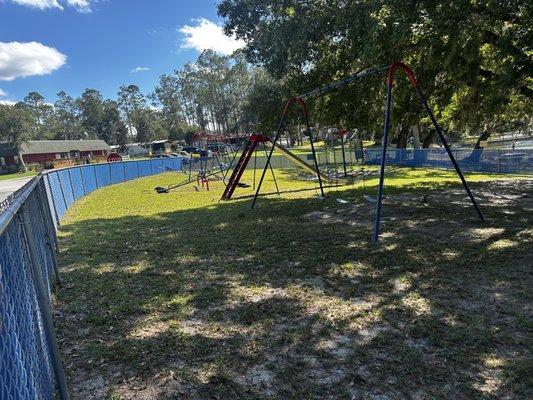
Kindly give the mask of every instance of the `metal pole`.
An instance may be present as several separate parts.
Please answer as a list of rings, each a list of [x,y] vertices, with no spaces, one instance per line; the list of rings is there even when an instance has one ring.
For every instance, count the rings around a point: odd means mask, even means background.
[[[284,112],[280,121],[278,125],[278,129],[274,138],[272,146],[268,154],[267,160],[264,168],[261,175],[251,207],[253,209],[257,200],[259,193],[261,187],[267,170],[276,144],[283,129],[285,123],[285,119],[288,111],[288,107],[291,105],[293,100],[292,99],[287,102]]]
[[[60,179],[59,172],[56,172],[58,180],[59,185],[61,190],[62,196],[64,202],[65,208],[65,210],[68,210],[68,207],[64,191],[62,186],[62,180]]]
[[[81,181],[83,192],[84,197],[87,193],[86,190],[84,177],[83,172],[83,171],[85,168],[85,166],[81,166],[77,168],[79,168]]]
[[[434,116],[432,111],[427,102],[422,90],[418,84],[416,88],[421,101],[436,130],[438,135],[442,142],[447,153],[468,195],[481,221],[486,221],[475,199],[453,154]]]
[[[346,179],[347,177],[347,172],[345,154],[345,147],[344,143],[343,136],[340,136],[341,142],[342,157],[343,163],[344,175]]]
[[[68,171],[69,180],[71,188],[71,191],[73,196],[73,200],[76,200],[76,198],[73,186],[72,180],[71,173],[70,171],[71,167],[68,167],[67,171]]]
[[[252,204],[251,208],[254,208],[256,202],[267,170],[269,167],[273,152],[277,142],[280,137],[284,127],[286,117],[291,106],[295,102],[299,102],[302,107],[307,130],[311,145],[315,167],[320,187],[322,199],[325,200],[325,197],[319,168],[310,127],[307,108],[305,101],[302,98],[294,97],[287,101],[280,121],[278,127],[272,146],[268,154],[267,161],[262,173]]]
[[[253,189],[251,190],[255,190],[256,186],[256,175],[257,157],[257,147],[254,152],[254,164],[253,181]]]
[[[95,178],[96,188],[97,189],[99,188],[98,179],[96,171],[96,165],[94,164],[92,165]]]
[[[322,200],[325,200],[325,196],[321,177],[317,158],[315,150],[314,143],[310,126],[309,121],[308,115],[307,108],[304,101],[302,100],[302,106],[304,110],[304,117],[307,128],[308,134],[310,141],[315,167],[319,183],[321,194]]]
[[[37,298],[39,309],[41,313],[43,326],[46,340],[50,351],[50,356],[60,400],[69,400],[69,395],[65,376],[60,356],[59,348],[55,334],[50,306],[38,262],[37,249],[33,230],[30,222],[30,218],[26,203],[24,203],[19,216],[26,241]]]
[[[380,173],[378,189],[378,195],[376,207],[375,219],[373,237],[373,242],[377,243],[379,239],[379,230],[381,217],[381,213],[383,190],[384,180],[385,162],[387,145],[390,121],[390,115],[392,100],[392,81],[390,78],[387,85],[387,95],[385,111],[384,124],[384,131],[382,145],[382,153],[380,167]]]
[[[276,188],[278,196],[280,196],[280,193],[276,178],[274,172],[272,165],[269,162],[269,165],[271,172]],[[267,151],[264,142],[262,142],[265,153],[265,155],[267,155]],[[254,171],[254,186],[255,184],[255,169]]]
[[[45,232],[45,236],[46,242],[48,246],[52,256],[52,262],[56,279],[56,282],[59,286],[61,283],[59,272],[57,257],[57,237],[55,234],[55,229],[53,226],[53,222],[51,218],[51,214],[46,211],[47,207],[47,200],[45,190],[43,186],[41,186],[42,182],[38,186],[38,192],[34,195],[39,195],[37,200],[39,204]]]
[[[57,224],[59,224],[59,217],[55,206],[55,202],[52,202],[53,208],[54,213],[56,217]],[[48,172],[46,175],[45,174],[48,184],[49,189],[50,187],[50,192],[53,197],[52,193],[49,176]],[[48,196],[47,199],[48,201]]]

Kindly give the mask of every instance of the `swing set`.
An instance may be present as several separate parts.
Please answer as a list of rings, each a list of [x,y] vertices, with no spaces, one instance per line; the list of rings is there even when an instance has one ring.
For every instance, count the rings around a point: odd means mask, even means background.
[[[320,199],[325,200],[323,181],[330,178],[320,172],[309,120],[307,101],[348,85],[357,80],[387,72],[387,93],[385,106],[384,125],[378,189],[377,193],[374,224],[372,240],[375,244],[379,241],[385,170],[392,103],[393,84],[395,73],[398,69],[403,70],[409,79],[414,90],[417,94],[439,137],[470,200],[480,220],[485,221],[484,217],[472,193],[439,125],[413,72],[407,65],[401,62],[396,62],[390,65],[364,70],[341,80],[299,96],[295,96],[286,102],[274,139],[261,135],[253,135],[249,138],[228,182],[222,198],[226,200],[230,199],[235,189],[239,186],[241,177],[254,151],[259,143],[268,143],[270,148],[252,203],[252,210],[255,206],[267,171],[270,167],[273,174],[271,163],[272,156],[275,149],[280,149],[287,152],[294,157],[294,161],[305,164],[317,177],[320,190]],[[307,164],[292,153],[279,144],[281,135],[284,130],[288,113],[295,104],[299,104],[302,111],[307,132],[311,146],[313,165]],[[344,174],[347,174],[346,163],[344,158]]]

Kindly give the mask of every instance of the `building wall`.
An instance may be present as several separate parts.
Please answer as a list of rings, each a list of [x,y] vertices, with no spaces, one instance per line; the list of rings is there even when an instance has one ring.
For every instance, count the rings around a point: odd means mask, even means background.
[[[4,174],[17,172],[19,168],[19,164],[15,161],[15,156],[7,155],[3,155],[5,156],[0,157],[0,174]]]

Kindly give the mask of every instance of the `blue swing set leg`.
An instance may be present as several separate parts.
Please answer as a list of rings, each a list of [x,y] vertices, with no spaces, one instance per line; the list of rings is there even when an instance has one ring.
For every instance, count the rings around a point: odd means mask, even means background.
[[[388,136],[390,127],[390,118],[392,103],[392,89],[395,70],[400,68],[406,73],[419,97],[422,104],[431,120],[434,127],[469,197],[471,202],[477,213],[480,220],[485,221],[484,217],[452,152],[437,122],[431,109],[428,104],[424,94],[411,69],[404,63],[397,62],[388,67],[387,88],[387,96],[385,110],[384,125],[384,129],[380,167],[380,175],[379,179],[377,200],[373,236],[373,242],[377,244],[379,237],[384,181],[385,163],[387,151]]]

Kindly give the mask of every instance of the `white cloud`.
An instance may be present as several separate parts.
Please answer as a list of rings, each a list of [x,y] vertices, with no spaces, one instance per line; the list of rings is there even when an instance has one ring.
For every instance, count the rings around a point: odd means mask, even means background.
[[[12,0],[13,2],[24,6],[41,9],[42,10],[50,8],[56,8],[63,9],[63,7],[59,4],[57,0]]]
[[[38,9],[43,10],[51,8],[56,8],[62,10],[64,9],[62,3],[74,8],[79,12],[87,13],[92,11],[91,4],[96,0],[62,0],[61,3],[57,0],[10,0],[13,2],[20,5]]]
[[[15,105],[16,103],[15,101],[7,100],[0,100],[0,104],[7,105]]]
[[[150,71],[150,68],[146,67],[137,67],[133,69],[129,72],[134,73]]]
[[[4,97],[8,94],[7,93],[0,88],[0,97]]]
[[[45,75],[51,73],[65,64],[67,57],[54,48],[46,46],[37,42],[28,42],[24,43],[18,42],[0,42],[0,80],[10,81],[16,78],[37,75]]]
[[[195,20],[195,26],[186,25],[179,29],[179,32],[185,35],[184,41],[182,47],[187,48],[192,48],[201,51],[209,49],[227,55],[231,54],[238,49],[243,47],[245,45],[244,41],[229,37],[224,34],[222,26],[218,25],[215,23],[204,18]]]
[[[76,8],[78,12],[87,13],[92,12],[91,5],[91,1],[89,0],[67,0],[68,5]]]

